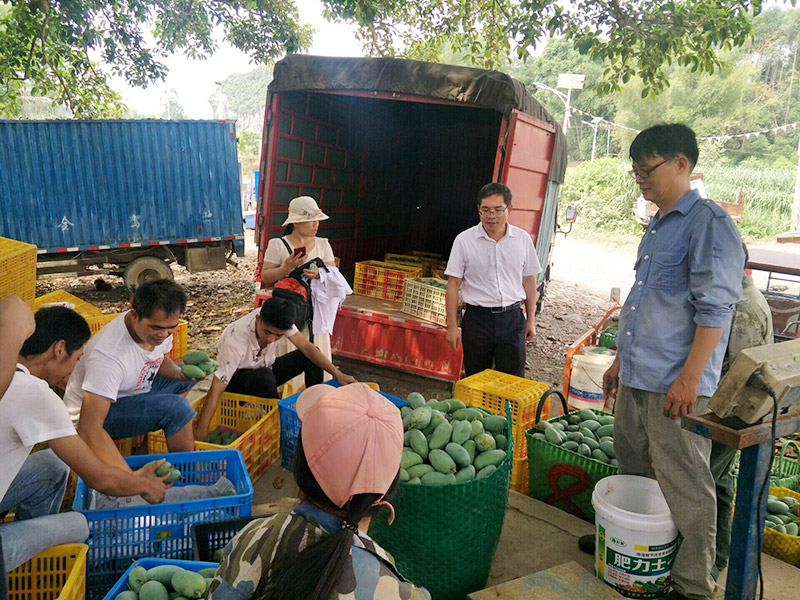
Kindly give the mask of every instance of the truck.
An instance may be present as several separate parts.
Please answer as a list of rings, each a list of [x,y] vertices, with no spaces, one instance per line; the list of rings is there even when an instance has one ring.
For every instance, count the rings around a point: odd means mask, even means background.
[[[0,120],[0,236],[37,245],[37,278],[101,274],[121,275],[129,288],[155,278],[173,278],[170,263],[179,263],[191,272],[224,269],[232,254],[244,256],[244,242],[235,125],[233,121],[149,120]]]
[[[330,218],[320,223],[319,236],[328,238],[345,276],[352,276],[356,261],[383,259],[385,254],[419,250],[447,256],[457,234],[478,223],[476,194],[484,184],[494,181],[508,184],[514,196],[509,221],[530,233],[544,270],[539,279],[542,293],[550,276],[552,244],[555,238],[558,193],[566,168],[566,142],[557,122],[513,77],[494,71],[390,58],[333,58],[291,54],[276,64],[267,96],[257,194],[256,229],[260,265],[270,238],[280,236],[290,200],[300,195],[312,195]],[[459,379],[463,357],[445,343],[445,328],[401,313],[396,303],[350,295],[339,311],[331,341],[333,354],[446,380]]]

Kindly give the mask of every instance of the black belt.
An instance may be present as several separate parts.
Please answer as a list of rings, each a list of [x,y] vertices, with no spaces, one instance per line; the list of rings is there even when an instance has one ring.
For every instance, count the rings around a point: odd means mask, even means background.
[[[495,307],[486,307],[466,304],[468,308],[481,311],[488,312],[495,314],[507,312],[519,308],[523,302],[519,301],[507,306]]]

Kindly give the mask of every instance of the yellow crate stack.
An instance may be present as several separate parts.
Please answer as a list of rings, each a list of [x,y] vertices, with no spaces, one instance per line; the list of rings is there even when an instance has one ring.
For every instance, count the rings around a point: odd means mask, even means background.
[[[404,279],[408,277],[421,277],[422,271],[420,266],[415,267],[377,261],[364,261],[355,263],[354,294],[378,298],[398,302],[402,300]]]
[[[74,310],[87,319],[93,317],[103,317],[102,310],[98,307],[75,296],[63,290],[58,290],[33,299],[32,308],[35,311],[44,306],[52,304],[57,304],[64,305]]]
[[[505,405],[508,401],[511,406],[514,447],[514,461],[511,480],[511,488],[527,495],[528,481],[528,462],[525,432],[535,425],[538,403],[542,396],[550,387],[546,384],[492,370],[486,370],[480,373],[465,378],[457,382],[454,389],[454,397],[469,405],[481,407],[494,414],[505,416]],[[541,420],[547,420],[550,414],[549,405],[542,409]]]
[[[29,305],[34,301],[35,293],[37,246],[10,239],[0,237],[0,297],[13,294],[18,296]]]

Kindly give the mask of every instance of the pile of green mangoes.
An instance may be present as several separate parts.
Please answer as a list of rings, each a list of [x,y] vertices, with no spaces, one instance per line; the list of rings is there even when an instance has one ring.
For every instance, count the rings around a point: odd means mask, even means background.
[[[506,456],[508,442],[507,433],[507,419],[475,407],[469,407],[457,399],[439,401],[434,399],[427,401],[419,392],[413,392],[407,396],[408,405],[400,408],[405,430],[403,456],[401,462],[400,481],[410,484],[452,484],[490,476]]]
[[[186,353],[182,356],[183,363],[181,370],[184,376],[194,379],[201,379],[216,371],[219,364],[206,353],[201,351],[194,350]]]
[[[233,443],[241,435],[235,431],[218,428],[208,434],[205,440],[205,442],[224,446]]]
[[[798,510],[800,507],[800,502],[791,496],[787,496],[780,498],[770,494],[767,501],[767,513],[765,519],[765,527],[783,533],[793,536],[797,536],[800,531],[800,516],[798,516]]]
[[[174,565],[161,565],[148,570],[136,565],[128,574],[128,590],[122,592],[116,596],[115,600],[188,600],[204,598],[217,568],[208,568],[197,572],[189,571]]]
[[[599,415],[589,409],[582,409],[557,420],[547,421],[541,421],[534,427],[535,431],[532,435],[536,439],[548,442],[567,450],[612,466],[616,468],[618,465],[614,449],[613,439],[614,415]]]
[[[181,474],[180,470],[173,466],[169,461],[165,461],[153,472],[160,477],[169,474],[164,483],[173,483],[179,480],[182,474]],[[143,466],[145,467],[149,466],[158,461],[150,461]]]

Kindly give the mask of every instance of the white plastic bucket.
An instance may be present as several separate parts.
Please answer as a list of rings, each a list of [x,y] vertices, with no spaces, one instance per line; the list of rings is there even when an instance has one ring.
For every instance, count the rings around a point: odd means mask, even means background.
[[[671,566],[677,551],[678,532],[672,519],[671,514],[657,481],[643,477],[631,475],[615,475],[601,479],[596,485],[591,499],[596,515],[596,575],[626,598],[655,599],[663,596],[670,581]]]
[[[603,373],[612,365],[615,358],[614,351],[604,348],[595,349],[591,347],[585,347],[582,354],[575,354],[572,359],[570,379],[568,393],[568,405],[574,409],[581,409],[585,408],[602,410],[604,405],[604,398],[602,386]]]

